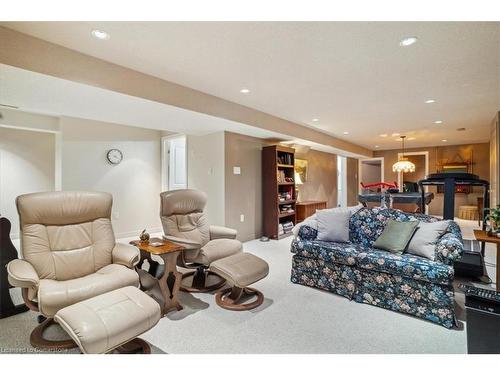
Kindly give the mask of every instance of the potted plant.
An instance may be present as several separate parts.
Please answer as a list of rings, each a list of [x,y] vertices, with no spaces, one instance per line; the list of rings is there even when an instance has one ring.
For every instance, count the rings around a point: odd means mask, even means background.
[[[490,224],[490,229],[489,233],[491,233],[491,235],[495,235],[499,232],[500,226],[500,205],[496,205],[498,206],[494,208],[485,208],[484,211],[488,213],[485,217],[485,220],[489,220]]]

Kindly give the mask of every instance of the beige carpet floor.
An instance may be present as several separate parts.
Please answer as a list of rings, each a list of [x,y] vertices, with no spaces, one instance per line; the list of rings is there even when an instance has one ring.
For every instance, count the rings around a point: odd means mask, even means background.
[[[424,320],[371,306],[357,303],[327,292],[290,283],[291,255],[289,249],[291,237],[280,241],[262,242],[257,240],[244,243],[244,249],[265,259],[270,265],[270,276],[254,285],[266,296],[264,304],[254,311],[234,312],[224,310],[217,306],[212,294],[181,294],[180,299],[185,308],[181,311],[170,313],[160,321],[158,325],[141,337],[153,344],[153,352],[179,353],[466,353],[466,329],[463,294],[457,291],[456,298],[460,327],[450,330]],[[0,320],[0,352],[31,352],[28,335],[36,324],[36,314],[31,312]],[[486,258],[488,274],[494,281],[496,257],[494,246],[487,246]],[[465,238],[472,238],[472,230],[476,224],[468,221],[459,221]],[[54,330],[50,333],[59,336],[62,332]]]

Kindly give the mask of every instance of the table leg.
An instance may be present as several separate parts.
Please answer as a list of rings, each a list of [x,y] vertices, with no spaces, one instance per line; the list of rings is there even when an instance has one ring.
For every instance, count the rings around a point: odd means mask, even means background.
[[[161,256],[165,265],[165,270],[159,281],[159,286],[163,297],[164,303],[162,314],[164,315],[173,309],[180,310],[183,308],[177,299],[177,297],[180,287],[182,279],[181,273],[177,271],[177,258],[180,252],[172,252],[174,253],[162,254]]]
[[[499,291],[500,291],[500,243],[497,243],[496,265],[496,290]]]

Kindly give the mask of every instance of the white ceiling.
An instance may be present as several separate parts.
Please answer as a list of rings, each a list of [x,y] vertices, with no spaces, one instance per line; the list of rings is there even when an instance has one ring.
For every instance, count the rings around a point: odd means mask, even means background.
[[[373,150],[377,144],[382,149],[396,148],[400,145],[391,134],[402,133],[409,137],[407,148],[442,144],[441,139],[447,139],[449,144],[489,141],[489,123],[500,106],[500,23],[455,22],[150,22],[17,22],[2,25],[82,52],[121,65],[221,97],[286,119],[317,128]],[[90,36],[91,29],[103,29],[112,37],[104,42]],[[399,47],[399,40],[406,36],[416,36],[420,39],[415,45],[405,48]],[[243,87],[250,89],[250,93],[245,95],[238,92]],[[438,100],[435,104],[424,104],[429,97]],[[434,120],[443,120],[443,125],[434,125]],[[310,122],[314,118],[319,118],[320,122]],[[463,126],[467,131],[456,132]],[[384,139],[380,134],[389,134]]]
[[[66,116],[113,123],[185,134],[202,135],[220,131],[229,131],[264,139],[279,140],[307,145],[316,150],[348,156],[360,156],[334,148],[243,124],[159,103],[95,87],[53,77],[2,64],[0,64],[0,112],[3,105],[11,106],[26,112],[43,114],[55,116]]]

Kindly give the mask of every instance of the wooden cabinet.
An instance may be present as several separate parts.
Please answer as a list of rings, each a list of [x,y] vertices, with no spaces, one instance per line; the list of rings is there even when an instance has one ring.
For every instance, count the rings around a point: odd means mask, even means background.
[[[296,211],[295,213],[296,192],[294,178],[294,157],[295,149],[279,145],[268,146],[263,147],[262,154],[263,212],[263,235],[272,239],[281,239],[291,234],[291,230],[296,223]]]
[[[316,210],[327,209],[327,201],[305,201],[301,202],[296,202],[296,217],[297,223],[304,221],[308,217],[314,214]]]

